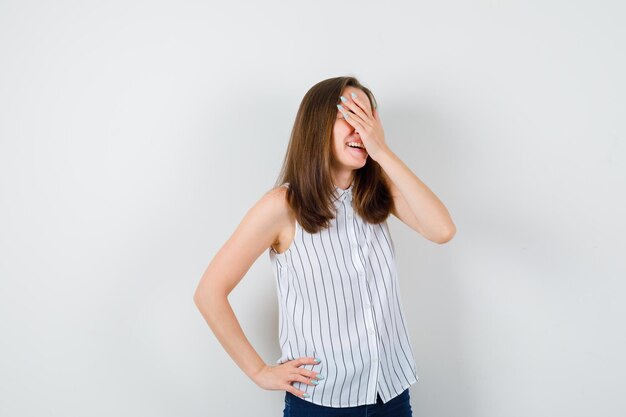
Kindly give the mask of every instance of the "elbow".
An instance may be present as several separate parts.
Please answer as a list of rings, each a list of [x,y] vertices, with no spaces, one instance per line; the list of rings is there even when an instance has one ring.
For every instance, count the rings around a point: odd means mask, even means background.
[[[221,300],[227,300],[227,296],[221,292],[204,290],[197,289],[193,296],[193,301],[196,306],[199,310],[204,311],[215,305],[218,305]]]
[[[212,308],[214,305],[207,293],[196,291],[193,297],[194,304],[198,310],[208,323],[211,323],[213,312]]]
[[[206,312],[206,307],[207,305],[205,299],[201,293],[197,292],[195,292],[193,298],[194,305],[196,306],[197,310],[199,310],[202,314],[205,310]]]
[[[211,295],[205,290],[201,290],[199,287],[194,293],[193,297],[193,301],[197,308],[201,310],[207,306],[210,302]]]
[[[193,297],[193,301],[196,306],[199,307],[203,297],[202,296],[200,292],[196,290],[194,293]]]
[[[448,228],[443,231],[438,235],[436,239],[433,239],[434,242],[439,244],[443,244],[448,242],[455,236],[456,232],[456,228],[454,225],[450,225],[452,226]]]
[[[198,290],[194,293],[193,297],[193,301],[196,306],[200,309],[202,309],[207,306],[211,304],[210,299],[211,301],[211,295],[203,291]]]

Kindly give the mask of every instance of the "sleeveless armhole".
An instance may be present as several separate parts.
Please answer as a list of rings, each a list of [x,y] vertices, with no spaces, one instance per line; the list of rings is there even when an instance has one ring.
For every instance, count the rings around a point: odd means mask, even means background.
[[[283,253],[278,253],[277,251],[272,248],[272,249],[276,255],[282,256],[286,255],[291,249],[294,245],[295,242],[298,235],[298,229],[299,225],[297,219],[298,218],[296,218],[294,226],[294,235],[292,241],[287,249],[282,252]],[[281,187],[289,188],[289,183],[287,182],[282,184],[281,183]]]

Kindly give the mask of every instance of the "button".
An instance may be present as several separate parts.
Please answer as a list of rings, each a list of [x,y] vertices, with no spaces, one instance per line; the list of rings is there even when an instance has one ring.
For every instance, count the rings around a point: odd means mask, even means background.
[[[357,244],[356,246],[356,243],[351,243],[352,248],[356,248]]]
[[[370,303],[366,303],[366,307],[369,308],[373,307],[372,306]]]
[[[362,277],[364,276],[364,273],[363,272],[359,272],[359,276]]]
[[[371,329],[367,332],[371,335],[375,334],[374,333],[374,330],[371,330]]]

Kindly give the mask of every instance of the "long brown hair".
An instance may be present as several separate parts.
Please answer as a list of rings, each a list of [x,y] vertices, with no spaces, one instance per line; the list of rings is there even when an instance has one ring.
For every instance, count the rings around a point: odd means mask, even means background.
[[[366,93],[373,108],[377,107],[374,95],[353,76],[328,78],[312,86],[303,98],[298,110],[281,170],[275,187],[288,182],[287,200],[294,211],[299,224],[309,233],[317,233],[320,229],[329,227],[331,219],[335,218],[335,207],[333,202],[337,197],[331,175],[332,147],[333,129],[337,114],[336,104],[340,104],[340,95],[347,86],[358,88]],[[356,170],[352,187],[354,210],[369,223],[380,223],[388,218],[393,202],[392,196],[383,176],[383,171],[379,164],[368,156],[365,166]]]

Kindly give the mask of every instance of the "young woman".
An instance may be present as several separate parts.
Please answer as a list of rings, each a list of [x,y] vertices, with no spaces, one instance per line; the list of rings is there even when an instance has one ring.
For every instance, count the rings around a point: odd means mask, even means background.
[[[274,188],[266,192],[247,213],[233,234],[209,264],[195,292],[194,301],[222,345],[239,367],[262,389],[286,391],[284,416],[363,416],[368,415],[403,417],[412,415],[408,387],[418,380],[407,324],[399,293],[394,245],[387,224],[389,213],[432,242],[445,243],[454,236],[456,229],[445,206],[387,145],[373,93],[353,77],[336,77],[319,82],[306,93],[300,105],[279,179]],[[267,250],[277,284],[279,303],[279,340],[282,354],[274,366],[266,364],[247,340],[226,298],[260,255]]]

